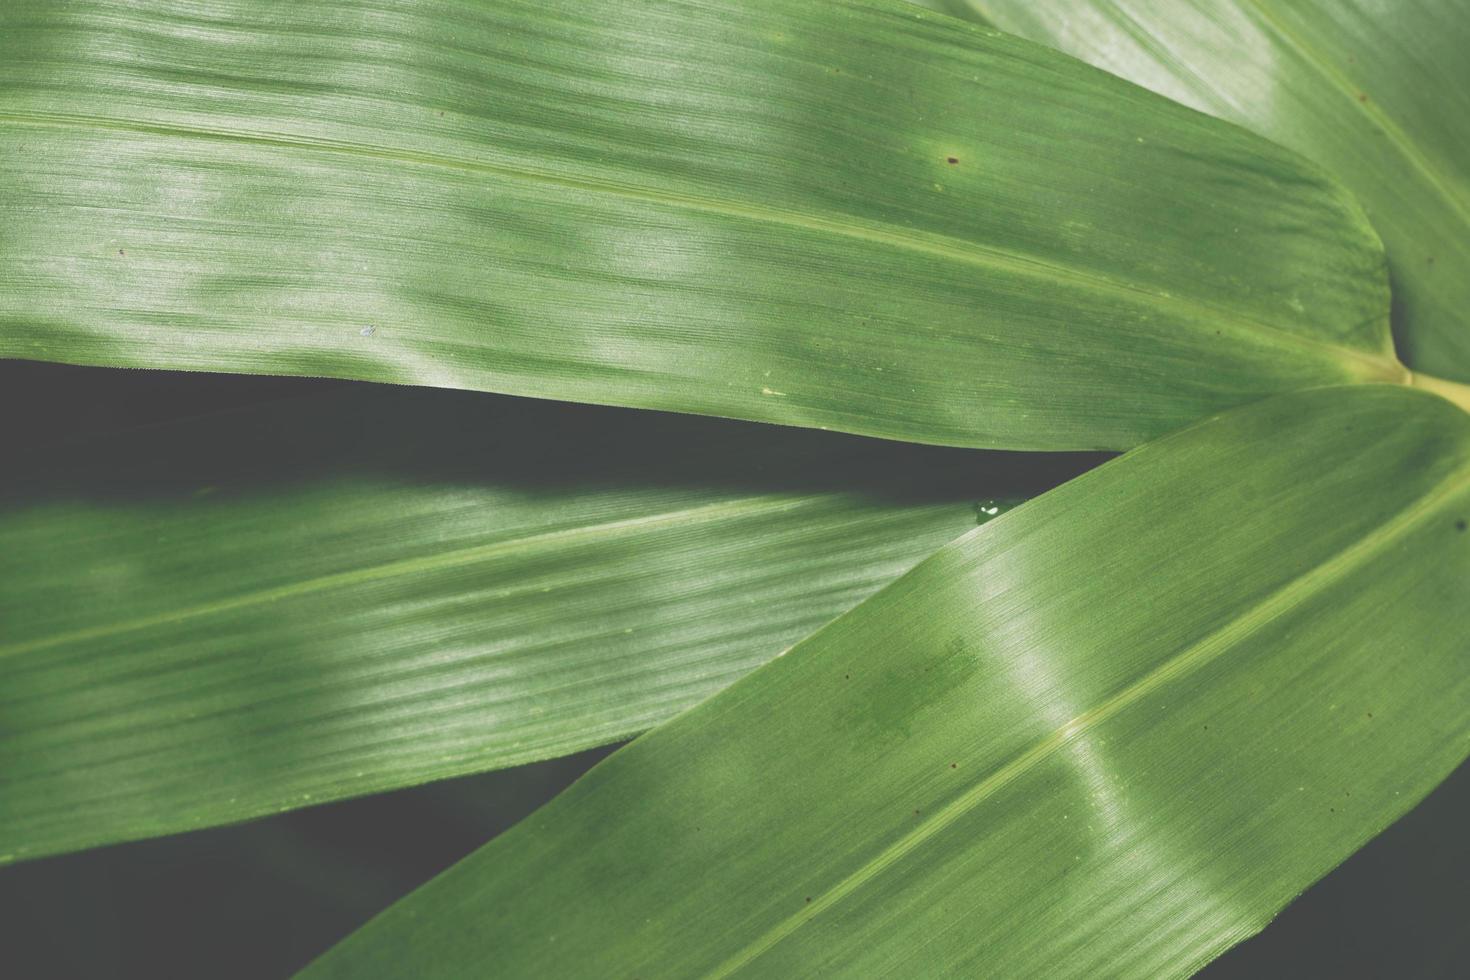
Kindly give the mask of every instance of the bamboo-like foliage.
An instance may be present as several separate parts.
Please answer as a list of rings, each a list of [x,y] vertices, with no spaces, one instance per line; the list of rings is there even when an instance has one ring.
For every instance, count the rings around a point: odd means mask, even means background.
[[[925,0],[925,4],[1055,47],[1187,105],[1240,124],[1321,163],[1360,197],[1388,246],[1394,289],[1395,335],[1400,350],[1415,368],[1470,382],[1470,132],[1463,122],[1470,114],[1465,52],[1470,49],[1470,8],[1461,0],[1331,0],[1154,0],[1142,5],[1098,0]]]
[[[0,313],[0,354],[84,363],[348,377],[721,415],[934,443],[1017,449],[1125,449],[1210,411],[1296,386],[1407,379],[1390,346],[1388,285],[1379,240],[1343,188],[1298,156],[1039,47],[895,3],[702,2],[407,0],[297,4],[243,0],[143,2],[15,0],[0,10],[0,203],[8,268]]]
[[[511,976],[1184,976],[1264,925],[1281,906],[1426,793],[1470,748],[1470,674],[1465,665],[1463,619],[1470,595],[1470,485],[1470,417],[1432,395],[1380,387],[1292,394],[1228,414],[1133,452],[974,530],[762,670],[606,760],[552,804],[395,907],[306,972],[320,977],[462,976],[493,966]]]
[[[207,826],[441,778],[548,758],[640,734],[776,655],[967,530],[1096,461],[929,448],[682,416],[582,409],[472,394],[370,387],[47,449],[14,462],[18,478],[0,501],[0,590],[8,606],[0,655],[0,862]]]
[[[1469,102],[1459,74],[1470,18],[1453,0],[1336,4],[1170,0],[1143,13],[1101,0],[927,4],[1024,33],[1041,45],[896,0],[9,0],[0,7],[0,356],[110,367],[336,377],[384,384],[61,446],[12,460],[0,491],[0,864],[214,824],[567,753],[645,732],[540,811],[316,961],[311,976],[1180,976],[1239,941],[1416,802],[1470,753],[1470,415]],[[979,450],[1128,450],[1054,489],[1101,458]]]

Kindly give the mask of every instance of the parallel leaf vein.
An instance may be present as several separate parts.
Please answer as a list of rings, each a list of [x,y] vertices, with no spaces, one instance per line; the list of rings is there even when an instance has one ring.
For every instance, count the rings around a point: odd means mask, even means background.
[[[233,141],[271,147],[353,155],[385,161],[492,175],[509,180],[572,189],[720,216],[838,236],[927,255],[1020,277],[1046,280],[1103,295],[1118,297],[1184,319],[1208,322],[1277,346],[1304,350],[1351,364],[1363,379],[1403,382],[1406,372],[1394,359],[1290,330],[1267,322],[1218,309],[1196,298],[1168,294],[1042,259],[940,234],[867,222],[845,214],[840,220],[751,203],[714,199],[620,182],[443,155],[284,134],[204,128],[167,123],[64,114],[0,113],[0,123],[64,129],[96,129],[134,134]]]
[[[1470,464],[1455,470],[1423,496],[1369,534],[1327,560],[1290,581],[1256,605],[1157,666],[1097,706],[1076,716],[935,812],[928,815],[911,830],[819,896],[716,967],[708,976],[722,979],[742,969],[824,911],[831,908],[951,826],[1000,791],[1074,741],[1172,681],[1183,678],[1220,657],[1258,629],[1325,590],[1403,538],[1405,534],[1458,495],[1470,489]]]
[[[0,647],[0,657],[28,654],[74,643],[88,642],[145,629],[299,597],[336,588],[360,585],[412,574],[438,572],[504,556],[691,523],[723,520],[792,510],[831,499],[826,494],[783,498],[761,497],[726,501],[657,514],[553,531],[314,577],[284,585],[142,617],[47,636]]]
[[[1361,97],[1363,93],[1332,60],[1285,24],[1262,0],[1241,0],[1245,5],[1255,10],[1268,27],[1286,44],[1294,49],[1352,104],[1356,106],[1375,124],[1464,224],[1470,227],[1470,205],[1438,171],[1419,146],[1382,108],[1375,99]]]

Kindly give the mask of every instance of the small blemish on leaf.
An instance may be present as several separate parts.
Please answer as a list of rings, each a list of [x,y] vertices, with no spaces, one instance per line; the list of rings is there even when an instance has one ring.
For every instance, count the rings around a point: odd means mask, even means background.
[[[812,900],[813,899],[809,896],[805,898],[805,902],[809,904]]]
[[[121,256],[126,256],[126,253],[124,249],[119,249],[118,251],[118,255]]]
[[[950,165],[957,165],[959,162],[959,158],[951,156],[946,158],[946,162]]]
[[[361,336],[366,337],[373,337],[377,329],[372,324],[364,327],[359,331]]]
[[[1455,529],[1459,532],[1465,532],[1470,525],[1467,525],[1467,521],[1465,519],[1461,519],[1455,522]]]
[[[957,763],[951,763],[950,766],[951,769],[957,769]]]
[[[1358,101],[1361,103],[1366,103],[1370,100],[1366,93],[1359,92],[1357,96]]]

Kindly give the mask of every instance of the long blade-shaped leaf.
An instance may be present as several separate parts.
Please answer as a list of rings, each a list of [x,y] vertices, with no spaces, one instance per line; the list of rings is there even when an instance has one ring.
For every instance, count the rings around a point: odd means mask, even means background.
[[[354,377],[740,417],[938,443],[1038,449],[1125,448],[1222,406],[1303,384],[1405,377],[1388,344],[1388,290],[1378,240],[1345,192],[1295,155],[1040,47],[894,2],[555,0],[216,0],[6,0],[0,21],[0,355],[112,365]]]
[[[1463,627],[1470,591],[1470,417],[1431,395],[1375,386],[1296,393],[1214,419],[1091,472],[966,536],[768,666],[612,756],[547,807],[388,912],[317,963],[312,976],[1083,976],[1180,976],[1262,927],[1285,903],[1416,802],[1470,750],[1470,671]]]
[[[1058,48],[1186,104],[1242,124],[1320,162],[1361,197],[1387,243],[1394,285],[1395,330],[1408,363],[1414,368],[1470,381],[1470,56],[1470,6],[1462,0],[1155,0],[1144,3],[1090,0],[931,0],[925,4],[975,18]]]
[[[0,496],[0,862],[194,827],[563,753],[636,734],[706,696],[784,649],[1005,505],[1002,499],[1054,484],[1088,462],[904,446],[829,434],[441,392],[371,388],[62,447],[14,466],[23,478]]]

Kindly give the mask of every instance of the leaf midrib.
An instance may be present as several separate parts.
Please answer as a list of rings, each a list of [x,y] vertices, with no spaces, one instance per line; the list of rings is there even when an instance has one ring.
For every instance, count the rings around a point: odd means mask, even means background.
[[[1004,788],[1074,741],[1167,684],[1197,671],[1232,649],[1234,644],[1336,583],[1401,538],[1455,496],[1470,489],[1470,464],[1459,466],[1414,503],[1358,541],[1290,581],[1251,608],[1164,661],[1092,709],[1078,715],[1008,761],[952,801],[926,816],[911,830],[754,941],[720,963],[706,976],[724,979],[748,965],[826,909],[831,908],[928,841],[960,820]]]
[[[1289,27],[1261,0],[1240,0],[1247,6],[1256,11],[1263,22],[1289,47],[1294,49],[1343,96],[1366,115],[1443,200],[1456,215],[1460,222],[1470,228],[1470,206],[1453,188],[1419,146],[1381,107],[1376,99],[1359,97],[1366,94],[1365,90],[1356,86],[1342,69],[1330,58]]]
[[[1408,371],[1393,358],[1299,333],[1257,319],[1221,310],[1201,300],[1166,294],[1032,256],[945,235],[844,216],[839,220],[745,202],[741,203],[661,190],[599,178],[561,174],[452,156],[285,134],[207,128],[170,123],[71,114],[0,113],[0,123],[75,130],[100,129],[131,134],[219,140],[287,149],[300,149],[491,175],[511,181],[559,187],[858,240],[1022,277],[1047,280],[1103,295],[1133,300],[1164,314],[1205,321],[1244,336],[1330,358],[1349,365],[1355,378],[1404,382]]]
[[[521,552],[532,552],[649,530],[794,510],[830,501],[833,494],[812,494],[782,497],[746,497],[655,514],[557,530],[446,551],[432,555],[400,559],[371,566],[317,576],[266,589],[155,614],[42,637],[0,647],[0,658],[23,655],[74,643],[89,642],[123,634],[290,599],[338,588],[365,584],[407,575],[439,572]]]

